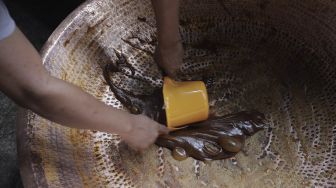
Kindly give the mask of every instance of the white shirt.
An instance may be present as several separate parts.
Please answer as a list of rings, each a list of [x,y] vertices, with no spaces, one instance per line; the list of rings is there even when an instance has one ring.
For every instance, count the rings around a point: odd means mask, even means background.
[[[15,29],[15,23],[9,14],[7,9],[2,0],[0,0],[0,40],[1,40],[7,37],[12,34]]]

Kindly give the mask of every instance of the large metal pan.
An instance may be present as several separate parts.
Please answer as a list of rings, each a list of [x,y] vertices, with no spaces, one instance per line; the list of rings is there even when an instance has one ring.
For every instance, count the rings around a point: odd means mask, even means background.
[[[18,128],[18,149],[23,182],[26,187],[219,187],[336,187],[336,80],[336,2],[324,0],[225,0],[183,0],[181,7],[181,30],[185,51],[183,72],[191,78],[197,79],[205,74],[213,78],[213,89],[209,96],[213,111],[219,115],[253,108],[266,114],[269,127],[248,140],[244,150],[232,159],[204,163],[190,159],[180,162],[173,159],[168,150],[154,146],[142,154],[136,154],[119,144],[121,140],[117,135],[67,128],[48,121],[29,111],[24,112],[20,117]],[[44,65],[52,75],[77,85],[100,100],[114,107],[123,108],[109,89],[102,76],[102,65],[116,61],[116,53],[123,53],[135,68],[139,77],[148,78],[151,84],[143,84],[125,79],[115,78],[115,82],[127,89],[145,91],[162,84],[161,75],[152,58],[156,29],[150,0],[89,0],[76,9],[55,31],[46,44],[42,53]]]

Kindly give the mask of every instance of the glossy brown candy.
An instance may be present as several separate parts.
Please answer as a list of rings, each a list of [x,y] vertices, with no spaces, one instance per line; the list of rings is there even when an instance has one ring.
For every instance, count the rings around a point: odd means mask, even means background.
[[[188,156],[192,157],[199,160],[218,160],[232,157],[241,150],[246,138],[254,134],[265,126],[264,117],[261,113],[254,111],[244,111],[237,113],[228,115],[221,117],[211,118],[206,121],[195,123],[183,129],[172,132],[168,135],[163,135],[158,138],[156,144],[160,146],[168,148],[172,150],[177,147],[184,148]]]
[[[173,158],[180,161],[184,160],[188,158],[188,156],[185,149],[180,147],[177,147],[172,150],[172,154]]]
[[[264,127],[264,115],[255,111],[246,111],[228,115],[221,117],[212,117],[205,121],[195,123],[188,125],[184,128],[170,133],[170,134],[161,136],[157,139],[156,144],[163,147],[169,148],[172,152],[173,157],[177,160],[183,160],[188,157],[192,157],[199,160],[218,160],[232,157],[241,150],[247,137],[252,135]],[[117,99],[128,108],[131,113],[138,114],[144,114],[153,119],[165,125],[165,114],[163,108],[163,101],[161,88],[159,88],[150,95],[137,95],[119,88],[111,81],[110,76],[119,70],[126,68],[130,69],[132,74],[127,76],[137,80],[132,69],[132,68],[122,54],[118,54],[119,60],[116,64],[109,64],[105,67],[104,74],[105,79],[116,96]]]
[[[235,153],[240,151],[241,150],[243,146],[243,142],[239,139],[231,136],[221,136],[218,141],[222,148],[226,151],[231,152],[235,152]]]

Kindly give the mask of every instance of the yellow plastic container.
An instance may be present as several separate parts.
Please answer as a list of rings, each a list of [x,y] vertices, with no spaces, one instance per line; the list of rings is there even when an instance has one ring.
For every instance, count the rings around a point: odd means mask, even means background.
[[[165,76],[164,80],[163,91],[163,95],[165,107],[166,112],[167,126],[170,130],[175,130],[180,128],[187,124],[205,120],[208,119],[209,112],[208,97],[205,85],[202,81],[197,81],[177,82]]]

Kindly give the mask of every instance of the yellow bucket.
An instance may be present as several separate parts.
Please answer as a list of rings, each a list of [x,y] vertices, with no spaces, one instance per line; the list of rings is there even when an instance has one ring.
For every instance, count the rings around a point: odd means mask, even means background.
[[[195,81],[177,82],[165,76],[164,80],[163,91],[163,95],[165,107],[167,123],[167,127],[172,130],[175,130],[184,126],[184,125],[205,120],[208,119],[209,112],[208,97],[205,85],[202,81]]]

